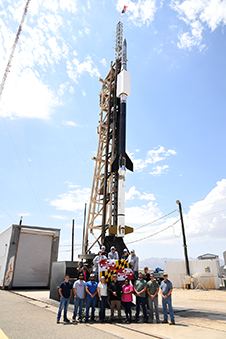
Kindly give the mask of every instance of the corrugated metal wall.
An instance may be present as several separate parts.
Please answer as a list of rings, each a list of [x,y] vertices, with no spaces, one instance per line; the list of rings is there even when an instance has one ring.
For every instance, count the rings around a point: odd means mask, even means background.
[[[44,235],[24,233],[20,232],[19,244],[16,258],[16,262],[13,280],[13,287],[18,287],[25,286],[29,287],[34,286],[47,287],[49,282],[50,270],[50,265],[52,245],[52,235]]]

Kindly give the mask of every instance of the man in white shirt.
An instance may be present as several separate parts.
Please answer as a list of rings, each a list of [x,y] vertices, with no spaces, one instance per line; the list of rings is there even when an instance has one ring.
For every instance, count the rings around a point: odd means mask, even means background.
[[[72,318],[72,321],[75,321],[76,319],[78,309],[79,307],[79,316],[78,318],[81,323],[82,321],[82,309],[84,304],[85,294],[85,284],[83,273],[79,273],[79,280],[75,281],[74,286],[73,284],[74,300],[74,310]]]

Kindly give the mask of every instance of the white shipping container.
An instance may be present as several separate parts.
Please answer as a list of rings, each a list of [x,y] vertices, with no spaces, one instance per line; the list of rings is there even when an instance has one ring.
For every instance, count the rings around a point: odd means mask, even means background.
[[[220,286],[221,280],[219,259],[214,259],[212,260],[193,260],[189,261],[189,265],[190,273],[191,277],[194,277],[194,287],[197,287],[198,283],[200,288],[204,287],[206,289],[218,289]],[[166,270],[168,274],[169,278],[172,282],[175,288],[184,288],[185,286],[187,276],[186,271],[185,261],[166,261]]]

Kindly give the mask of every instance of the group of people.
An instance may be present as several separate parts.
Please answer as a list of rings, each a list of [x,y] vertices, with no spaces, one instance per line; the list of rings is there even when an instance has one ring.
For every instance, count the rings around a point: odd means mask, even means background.
[[[115,247],[113,245],[110,249],[110,251],[107,256],[106,252],[106,247],[102,246],[99,251],[97,256],[93,259],[93,271],[95,274],[95,278],[97,282],[98,280],[98,264],[103,260],[109,259],[112,260],[118,260],[119,258],[118,252],[117,252]],[[130,253],[130,255],[128,249],[124,249],[121,259],[126,260],[130,265],[133,271],[134,280],[138,278],[138,276],[139,258],[136,256],[135,251],[133,248]]]
[[[82,323],[82,311],[85,299],[86,302],[85,322],[88,322],[90,310],[91,307],[91,315],[90,319],[94,321],[95,306],[98,298],[100,303],[99,314],[100,323],[105,321],[105,311],[108,299],[110,300],[111,314],[111,321],[114,321],[114,311],[117,307],[118,315],[117,321],[121,322],[121,302],[123,302],[126,316],[126,322],[129,323],[132,321],[132,315],[131,308],[134,292],[136,299],[136,308],[135,321],[138,322],[140,315],[140,303],[143,310],[143,321],[148,323],[147,304],[149,309],[150,322],[153,322],[155,310],[156,323],[160,323],[158,305],[158,299],[159,289],[162,298],[162,302],[164,317],[162,323],[168,323],[167,305],[168,305],[171,322],[169,322],[170,326],[175,324],[174,314],[172,306],[171,296],[173,288],[171,283],[168,278],[168,274],[164,273],[163,277],[164,279],[159,286],[158,282],[156,281],[153,273],[148,273],[148,268],[144,267],[144,273],[138,273],[138,259],[133,249],[130,254],[125,248],[122,259],[127,260],[131,265],[134,277],[133,286],[127,278],[122,284],[118,279],[117,274],[113,274],[113,281],[107,284],[103,275],[98,282],[98,263],[102,260],[107,259],[103,246],[93,261],[94,265],[93,273],[90,274],[84,267],[79,273],[79,279],[75,281],[73,287],[69,280],[69,276],[65,275],[65,281],[61,283],[59,288],[60,300],[60,305],[57,317],[57,323],[59,323],[63,307],[64,309],[64,322],[71,322],[67,317],[67,310],[73,289],[74,297],[74,309],[72,321],[76,321],[76,317],[78,314],[78,320]],[[109,259],[118,259],[118,253],[113,245],[111,251],[108,255]]]

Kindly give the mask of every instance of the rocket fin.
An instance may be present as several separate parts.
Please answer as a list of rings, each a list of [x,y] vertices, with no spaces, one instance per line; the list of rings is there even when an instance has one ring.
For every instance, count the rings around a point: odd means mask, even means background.
[[[127,154],[128,153],[125,153],[126,163],[126,168],[131,171],[133,172],[133,163]]]
[[[118,171],[119,163],[119,157],[117,156],[113,162],[111,168],[111,172],[117,172]]]

